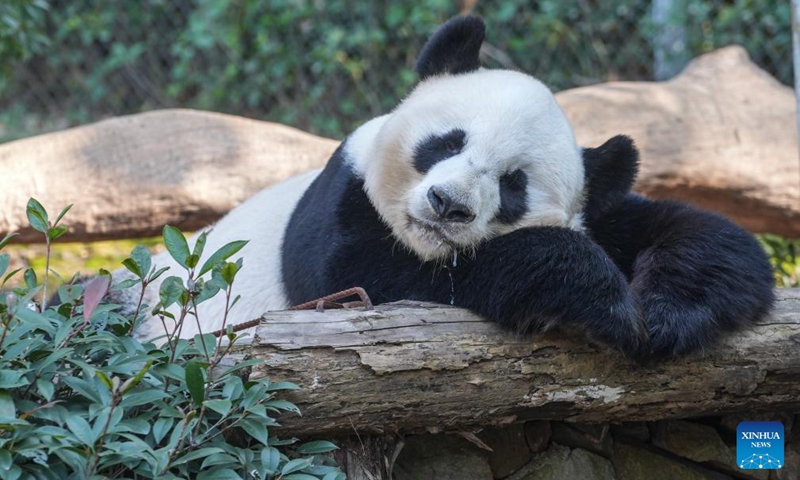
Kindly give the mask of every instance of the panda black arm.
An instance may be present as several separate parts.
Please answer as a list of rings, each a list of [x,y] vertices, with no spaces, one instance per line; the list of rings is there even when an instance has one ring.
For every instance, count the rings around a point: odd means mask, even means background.
[[[766,315],[774,302],[774,276],[765,253],[752,235],[723,217],[678,202],[649,200],[633,194],[627,196],[615,207],[588,222],[589,232],[628,277],[649,330],[651,354],[655,356],[671,355],[676,356],[703,349],[714,341],[722,331],[734,329]]]
[[[459,273],[455,286],[454,304],[471,310],[506,327],[525,333],[544,331],[553,327],[582,329],[591,337],[637,357],[646,343],[646,330],[625,277],[602,249],[584,234],[568,229],[552,227],[536,227],[521,229],[494,239],[481,246],[473,259],[466,263],[467,270]]]

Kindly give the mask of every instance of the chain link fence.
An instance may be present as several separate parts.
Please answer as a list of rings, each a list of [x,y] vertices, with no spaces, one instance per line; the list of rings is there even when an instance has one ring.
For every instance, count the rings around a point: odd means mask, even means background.
[[[787,85],[792,83],[790,4],[783,0],[568,0],[449,0],[352,2],[343,0],[146,0],[138,2],[113,2],[101,0],[32,0],[43,12],[29,11],[34,30],[32,55],[0,67],[0,142],[121,115],[161,108],[183,107],[205,109],[285,123],[321,135],[340,138],[366,118],[388,111],[414,85],[414,57],[436,26],[455,14],[471,11],[484,17],[489,25],[483,55],[486,66],[518,69],[531,73],[556,90],[614,80],[651,80],[675,74],[693,56],[733,43],[744,45],[756,63]]]

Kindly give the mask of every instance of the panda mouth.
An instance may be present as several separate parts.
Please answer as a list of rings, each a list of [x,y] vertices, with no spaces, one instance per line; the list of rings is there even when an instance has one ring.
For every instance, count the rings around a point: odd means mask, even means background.
[[[407,218],[409,225],[415,227],[422,232],[423,236],[432,241],[439,244],[445,244],[453,248],[457,247],[455,244],[450,238],[447,232],[443,230],[441,226],[436,224],[431,223],[420,220],[408,215]]]

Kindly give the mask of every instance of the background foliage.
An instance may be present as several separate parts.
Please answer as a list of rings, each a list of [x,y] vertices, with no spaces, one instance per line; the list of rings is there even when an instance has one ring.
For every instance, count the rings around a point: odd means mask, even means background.
[[[654,27],[650,19],[650,0],[599,1],[449,0],[351,2],[343,0],[143,0],[133,9],[130,3],[101,0],[7,0],[0,4],[0,53],[4,59],[0,84],[0,141],[113,116],[166,107],[193,107],[282,122],[322,135],[341,138],[363,119],[388,111],[416,80],[412,70],[415,54],[438,23],[470,6],[490,24],[485,60],[486,65],[516,68],[532,73],[556,90],[614,79],[652,80]],[[792,80],[790,5],[784,0],[680,0],[686,3],[687,48],[690,57],[733,42],[745,45],[756,62],[787,84]]]

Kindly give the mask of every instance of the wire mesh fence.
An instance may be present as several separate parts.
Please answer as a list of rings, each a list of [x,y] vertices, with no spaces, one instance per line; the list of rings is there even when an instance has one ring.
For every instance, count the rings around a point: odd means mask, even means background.
[[[340,138],[364,119],[388,111],[416,81],[412,66],[417,52],[435,27],[454,14],[471,11],[484,17],[488,23],[487,41],[482,52],[486,66],[518,69],[531,73],[556,90],[612,80],[651,80],[674,73],[694,56],[734,42],[745,46],[756,63],[786,84],[792,83],[790,4],[783,0],[568,0],[449,0],[352,2],[344,0],[148,0],[137,2],[113,2],[101,0],[32,0],[45,12],[30,12],[38,43],[30,56],[4,65],[0,86],[0,142],[110,117],[161,108],[182,107],[206,109],[285,123],[318,134]]]

